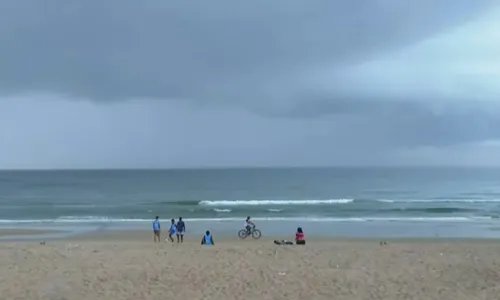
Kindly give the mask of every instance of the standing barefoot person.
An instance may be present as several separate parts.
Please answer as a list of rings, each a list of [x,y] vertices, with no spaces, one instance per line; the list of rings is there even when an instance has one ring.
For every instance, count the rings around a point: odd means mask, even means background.
[[[169,235],[168,237],[173,244],[174,241],[173,236],[176,235],[177,229],[175,222],[175,220],[173,219],[171,219],[171,223],[169,231]]]
[[[153,225],[154,241],[155,243],[160,242],[160,225],[159,218],[160,217],[156,216],[154,222],[153,220]]]
[[[177,228],[177,243],[183,243],[183,238],[185,231],[185,224],[181,217],[179,217],[179,221],[178,221],[176,226]]]

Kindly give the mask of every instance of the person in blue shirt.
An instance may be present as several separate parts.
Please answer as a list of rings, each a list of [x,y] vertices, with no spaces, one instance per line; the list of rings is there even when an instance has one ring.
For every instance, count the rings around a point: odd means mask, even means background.
[[[160,229],[161,231],[160,225],[159,218],[160,217],[156,216],[154,221],[153,222],[153,226],[154,240],[155,244],[157,241],[159,244],[160,240]]]
[[[214,245],[214,241],[212,236],[211,235],[210,231],[206,231],[205,235],[203,236],[201,241],[201,245]]]
[[[169,235],[168,237],[173,244],[174,241],[173,236],[176,235],[177,229],[175,222],[175,220],[173,219],[171,219],[171,223],[169,231]]]

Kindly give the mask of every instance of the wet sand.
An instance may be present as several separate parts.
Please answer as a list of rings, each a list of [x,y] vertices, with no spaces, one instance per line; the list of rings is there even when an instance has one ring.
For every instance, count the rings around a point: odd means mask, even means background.
[[[212,247],[202,247],[198,237],[188,239],[184,244],[152,243],[152,234],[123,232],[76,237],[65,240],[47,241],[47,245],[40,245],[38,241],[27,242],[0,242],[0,295],[5,299],[242,299],[382,299],[386,300],[415,299],[465,300],[480,299],[496,299],[500,293],[500,242],[483,240],[455,240],[399,241],[389,240],[386,246],[374,240],[332,240],[322,239],[308,240],[307,246],[276,246],[268,239],[242,241],[232,238],[219,239],[215,236],[216,245]]]
[[[12,236],[13,237],[17,236],[36,235],[42,235],[56,233],[60,231],[51,230],[47,230],[27,229],[0,229],[0,237],[8,237]]]

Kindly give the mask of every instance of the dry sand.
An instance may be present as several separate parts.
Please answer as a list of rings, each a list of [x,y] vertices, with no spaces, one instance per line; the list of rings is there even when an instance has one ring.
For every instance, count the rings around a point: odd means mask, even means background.
[[[227,240],[219,242],[213,247],[200,247],[198,239],[192,239],[181,245],[163,243],[154,245],[150,236],[122,235],[118,238],[100,237],[48,242],[45,246],[35,242],[0,242],[0,299],[19,299],[183,299],[187,300],[202,299],[228,300],[237,299],[326,299],[331,300],[382,299],[387,300],[416,299],[463,300],[486,299],[490,300],[499,299],[500,291],[500,243],[493,241],[412,241],[389,241],[387,245],[381,245],[376,241],[310,240],[306,246],[276,246],[270,240],[248,241]]]

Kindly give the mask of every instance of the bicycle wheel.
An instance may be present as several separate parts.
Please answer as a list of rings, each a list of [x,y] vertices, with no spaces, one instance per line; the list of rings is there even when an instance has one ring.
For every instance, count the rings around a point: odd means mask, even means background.
[[[239,231],[238,234],[239,238],[244,239],[248,236],[247,231],[243,229]]]
[[[260,230],[256,229],[254,229],[252,233],[252,237],[255,239],[257,239],[261,237],[261,233]]]

